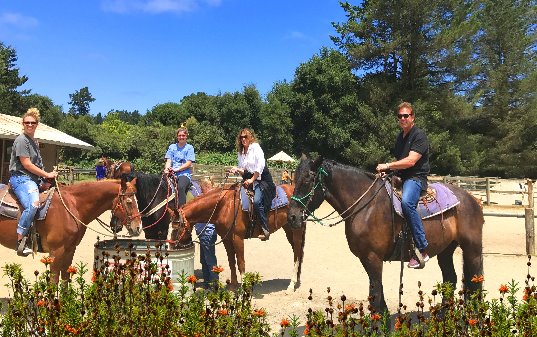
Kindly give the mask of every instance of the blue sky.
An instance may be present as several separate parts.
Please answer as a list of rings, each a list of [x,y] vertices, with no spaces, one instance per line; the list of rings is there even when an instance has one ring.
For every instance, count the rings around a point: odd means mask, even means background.
[[[333,47],[329,36],[336,34],[330,22],[341,22],[345,20],[344,13],[336,0],[271,0],[267,1],[245,0],[102,0],[84,1],[62,0],[0,0],[0,41],[16,49],[18,58],[17,67],[30,78],[23,88],[48,97],[68,111],[69,95],[87,85],[96,101],[91,104],[92,113],[106,113],[112,109],[145,112],[156,104],[168,102],[178,102],[186,95],[198,92],[212,93],[241,91],[244,85],[254,84],[263,96],[269,92],[275,82],[293,79],[295,68],[308,60],[324,46]]]

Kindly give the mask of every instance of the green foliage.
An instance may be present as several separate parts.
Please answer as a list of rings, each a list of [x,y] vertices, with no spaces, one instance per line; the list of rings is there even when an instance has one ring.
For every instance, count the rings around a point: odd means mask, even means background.
[[[22,115],[25,111],[21,104],[21,96],[29,93],[29,90],[19,90],[18,88],[28,81],[28,77],[19,75],[19,68],[16,67],[17,57],[15,49],[0,42],[0,113],[18,116]]]
[[[69,111],[68,111],[70,115],[88,116],[90,112],[89,104],[96,100],[92,96],[87,86],[80,89],[81,90],[76,90],[73,94],[69,94],[70,101],[68,103],[70,106]]]
[[[213,152],[201,152],[196,154],[196,162],[199,164],[213,165],[228,166],[235,166],[237,163],[237,154],[234,152],[219,153]]]

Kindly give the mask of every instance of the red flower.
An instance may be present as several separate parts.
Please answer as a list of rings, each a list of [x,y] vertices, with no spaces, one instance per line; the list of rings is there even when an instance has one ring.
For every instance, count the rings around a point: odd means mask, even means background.
[[[289,320],[288,320],[284,318],[284,319],[281,320],[280,326],[283,328],[285,328],[289,326],[290,324]]]
[[[37,303],[37,306],[40,307],[44,307],[46,303],[44,299],[40,299]]]
[[[478,275],[474,275],[471,280],[474,283],[480,283],[484,281],[484,276],[482,275],[476,276]]]
[[[265,312],[263,309],[258,309],[253,311],[253,315],[257,317],[264,317],[266,313]]]
[[[46,257],[43,257],[40,261],[47,266],[51,264],[52,262],[53,264],[54,258],[50,256]]]
[[[222,272],[223,272],[224,268],[221,266],[213,266],[212,270],[213,272],[218,274]]]
[[[381,315],[377,313],[375,313],[371,315],[371,320],[374,321],[379,321],[381,319]]]
[[[197,279],[195,275],[190,275],[187,279],[188,282],[192,284],[195,284],[197,281]]]
[[[396,320],[396,321],[394,326],[395,330],[400,330],[402,326],[402,324],[399,317]]]
[[[508,287],[506,285],[502,284],[499,289],[499,292],[502,294],[504,294],[508,292]]]
[[[75,266],[69,266],[69,268],[67,270],[68,273],[72,275],[72,274],[76,274],[78,270],[77,269]]]
[[[227,316],[228,314],[228,310],[226,309],[220,309],[218,312],[219,315],[223,316]]]
[[[468,321],[469,325],[474,326],[476,325],[478,321],[476,320],[478,319],[469,319]]]
[[[350,305],[345,305],[344,311],[347,313],[348,313],[352,312],[355,308],[355,304],[348,304]]]

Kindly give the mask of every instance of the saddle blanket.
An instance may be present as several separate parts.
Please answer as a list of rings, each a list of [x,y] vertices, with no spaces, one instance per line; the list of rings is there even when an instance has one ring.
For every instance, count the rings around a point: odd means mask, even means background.
[[[285,206],[289,204],[288,198],[285,192],[282,187],[276,185],[276,196],[272,201],[270,210],[274,210]],[[240,191],[240,197],[243,211],[249,211],[249,205],[250,201],[246,193],[246,189],[241,186]]]
[[[418,206],[418,212],[421,218],[424,219],[429,218],[442,213],[458,205],[460,202],[450,189],[441,183],[433,183],[428,185],[430,189],[433,189],[437,192],[435,197],[432,201],[424,202],[421,197]],[[392,194],[394,195],[393,202],[393,206],[397,214],[404,218],[404,216],[402,212],[401,201],[400,197],[395,193]],[[391,196],[392,187],[389,181],[385,181],[385,186],[388,194]]]
[[[0,184],[0,215],[10,218],[14,219],[18,219],[20,216],[21,209],[15,195],[8,185]],[[41,220],[45,219],[48,210],[51,203],[52,197],[56,188],[53,187],[48,190],[40,193],[39,198],[39,203],[40,205],[35,216],[35,220]]]

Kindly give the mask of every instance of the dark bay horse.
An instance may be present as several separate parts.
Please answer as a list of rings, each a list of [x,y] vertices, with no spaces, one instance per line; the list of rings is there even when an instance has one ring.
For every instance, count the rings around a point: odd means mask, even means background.
[[[123,180],[106,180],[94,182],[85,182],[67,186],[60,186],[58,191],[54,191],[50,207],[44,220],[37,220],[34,225],[41,239],[41,244],[45,253],[49,253],[54,259],[51,265],[52,281],[57,283],[60,277],[65,280],[69,279],[70,275],[67,271],[72,262],[76,247],[81,241],[86,231],[86,226],[107,210],[112,210],[112,214],[118,219],[115,226],[117,231],[118,224],[125,225],[131,235],[136,236],[140,234],[140,218],[136,199],[132,196],[136,193],[135,184]],[[17,220],[0,216],[0,243],[7,248],[15,249]]]
[[[387,310],[383,291],[382,278],[383,262],[390,258],[395,248],[394,238],[401,230],[403,219],[397,215],[392,216],[390,197],[385,188],[382,179],[376,179],[374,175],[353,167],[320,158],[314,161],[303,155],[295,174],[295,193],[291,202],[288,216],[289,224],[295,228],[301,228],[305,216],[311,214],[325,199],[345,220],[345,231],[348,245],[352,253],[359,258],[369,277],[370,289],[369,294],[375,309],[382,311]],[[483,275],[482,246],[482,228],[484,221],[482,208],[477,199],[459,187],[448,185],[449,188],[459,200],[460,204],[444,213],[427,219],[423,221],[427,239],[429,243],[428,252],[430,256],[436,255],[442,272],[444,282],[449,282],[456,286],[457,278],[453,262],[453,252],[459,245],[463,252],[463,268],[465,289],[472,292],[480,289],[482,283],[471,283],[472,275]],[[409,257],[408,251],[404,258],[407,262]]]
[[[249,221],[249,214],[242,210],[239,198],[239,184],[234,184],[230,187],[215,188],[187,203],[180,210],[173,210],[172,222],[178,221],[172,225],[179,227],[173,230],[178,234],[180,241],[188,241],[195,223],[213,223],[225,247],[231,273],[231,287],[236,288],[238,284],[236,265],[241,276],[245,273],[244,242]],[[305,227],[298,230],[291,230],[287,222],[288,205],[278,209],[270,211],[268,216],[270,233],[272,233],[283,227],[288,241],[291,245],[294,253],[294,270],[287,290],[292,291],[299,287],[305,235]],[[293,185],[281,185],[289,199],[293,192]],[[251,237],[256,237],[261,233],[260,226],[256,226]],[[172,230],[172,240],[177,239]]]

